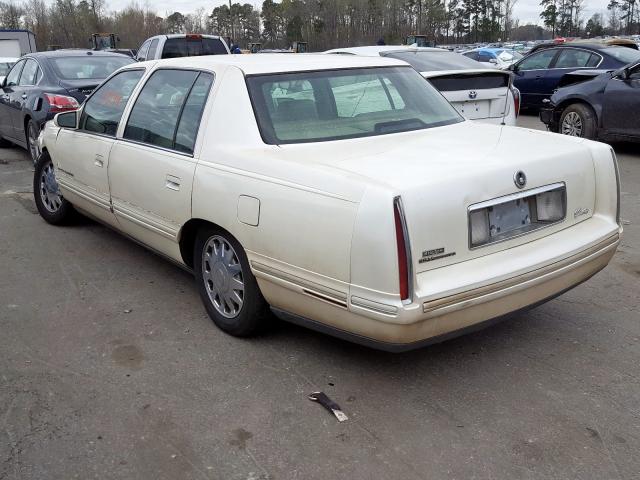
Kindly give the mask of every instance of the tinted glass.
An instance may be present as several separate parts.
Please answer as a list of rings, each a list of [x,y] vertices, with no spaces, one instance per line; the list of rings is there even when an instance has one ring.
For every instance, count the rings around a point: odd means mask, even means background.
[[[640,51],[627,47],[616,46],[614,47],[609,47],[601,51],[611,56],[625,64],[631,63],[637,61],[640,57]]]
[[[521,63],[518,64],[518,70],[526,70],[547,69],[554,57],[557,51],[556,49],[548,49],[537,53],[535,53],[530,56],[523,59]]]
[[[106,78],[119,68],[134,62],[132,59],[124,55],[97,56],[93,56],[87,55],[85,56],[80,56],[53,58],[50,61],[53,68],[57,76],[62,79],[69,80],[85,79],[98,80],[102,80]]]
[[[464,53],[463,55],[476,61],[477,61],[479,57],[478,52],[466,52],[468,53]]]
[[[587,66],[592,55],[591,52],[575,49],[562,49],[555,64],[554,68],[582,68]]]
[[[6,86],[14,86],[18,84],[19,77],[25,63],[24,61],[17,63],[14,67],[9,73],[6,78]]]
[[[444,51],[440,52],[424,51],[409,51],[405,52],[394,52],[383,55],[402,60],[408,63],[419,72],[441,70],[458,70],[474,68],[484,68],[475,61],[463,55],[452,52]]]
[[[213,75],[206,73],[200,73],[190,92],[182,112],[176,133],[175,144],[175,149],[182,152],[189,153],[193,153],[196,137],[199,127],[202,114],[208,95],[211,86],[213,82]]]
[[[99,88],[87,101],[83,110],[80,121],[80,128],[86,131],[98,133],[111,136],[115,135],[125,107],[132,93],[144,72],[143,70],[135,70],[122,72],[113,77]]]
[[[130,114],[124,134],[124,138],[164,148],[173,149],[175,145],[175,136],[177,125],[187,97],[198,76],[198,72],[179,70],[158,70],[152,75],[143,88]]]
[[[0,62],[0,76],[6,76],[7,74],[10,70],[14,63],[12,63]]]
[[[490,62],[490,60],[495,58],[495,55],[489,52],[479,52],[478,57],[478,61],[481,62]]]
[[[404,67],[377,68],[308,72],[279,75],[264,75],[248,77],[247,82],[263,139],[270,144],[311,142],[380,135],[428,128],[460,122],[462,118],[444,98],[419,74],[412,69]]]
[[[34,85],[37,83],[38,65],[34,60],[28,59],[26,62],[19,80],[19,85]]]
[[[187,49],[186,38],[169,38],[165,42],[161,58],[165,59],[168,58],[172,58],[183,57],[188,56]]]
[[[446,75],[427,79],[439,90],[445,92],[450,91],[475,90],[497,88],[505,88],[509,86],[510,76],[498,72],[494,73],[484,73],[471,75],[461,74]]]
[[[226,54],[228,53],[222,41],[218,39],[203,38],[202,45],[203,55]]]
[[[154,59],[159,41],[158,39],[154,39],[150,44],[148,52],[146,56],[146,59]]]
[[[592,53],[587,63],[587,67],[593,68],[598,66],[601,60],[601,58],[598,54]]]

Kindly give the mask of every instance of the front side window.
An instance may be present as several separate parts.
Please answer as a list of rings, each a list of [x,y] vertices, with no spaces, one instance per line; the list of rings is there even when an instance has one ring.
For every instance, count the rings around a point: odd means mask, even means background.
[[[128,70],[117,74],[105,83],[87,100],[83,109],[79,124],[81,130],[111,136],[115,136],[122,114],[132,93],[144,73],[144,70]]]
[[[524,71],[530,70],[534,70],[547,69],[551,63],[556,54],[557,50],[555,49],[548,49],[534,54],[526,58],[518,65],[518,69]]]
[[[271,144],[314,142],[388,134],[428,128],[464,121],[453,107],[416,71],[408,67],[385,67],[268,75],[247,76],[247,83],[261,133],[265,142]]]
[[[212,75],[196,71],[163,69],[155,72],[145,85],[137,99],[129,117],[123,138],[167,149],[172,149],[187,153],[192,153],[203,107],[207,97],[213,79]]]
[[[21,61],[16,64],[6,77],[5,84],[7,87],[12,86],[17,86],[20,75],[26,61]]]
[[[38,80],[38,73],[39,67],[37,62],[29,58],[26,62],[20,77],[19,85],[24,86],[35,85]]]
[[[138,50],[137,57],[136,55],[136,60],[141,61],[145,61],[147,58],[147,53],[149,49],[150,45],[150,40],[146,40],[141,46]]]
[[[154,39],[150,44],[148,52],[145,58],[148,59],[154,59],[155,57],[157,48],[159,41],[158,39]]]

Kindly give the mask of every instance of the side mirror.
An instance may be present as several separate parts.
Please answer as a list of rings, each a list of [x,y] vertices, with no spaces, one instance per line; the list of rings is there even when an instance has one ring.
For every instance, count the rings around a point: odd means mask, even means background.
[[[55,116],[53,120],[55,125],[60,128],[77,129],[77,111],[70,111],[66,112],[60,113]]]

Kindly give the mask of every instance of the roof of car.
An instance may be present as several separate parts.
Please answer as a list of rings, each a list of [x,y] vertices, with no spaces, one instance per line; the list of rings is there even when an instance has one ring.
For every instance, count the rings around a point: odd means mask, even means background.
[[[107,56],[112,57],[116,56],[121,57],[126,57],[126,55],[119,53],[85,49],[60,49],[53,51],[48,51],[29,53],[24,56],[39,58],[72,57],[77,56],[77,57],[88,56]]]
[[[401,52],[408,51],[415,52],[419,51],[432,52],[448,52],[448,50],[439,48],[423,47],[417,47],[402,45],[388,45],[380,46],[377,45],[373,46],[367,46],[355,47],[339,48],[325,51],[324,54],[350,53],[355,55],[366,56],[379,56],[380,52]]]
[[[184,57],[142,63],[152,63],[167,67],[183,67],[208,69],[213,67],[227,65],[236,67],[243,71],[245,75],[307,71],[386,66],[408,66],[405,62],[398,60],[377,56],[334,55],[318,54],[295,54],[287,55],[266,53],[258,55],[246,54],[214,55],[206,56]],[[136,63],[131,66],[141,65]]]

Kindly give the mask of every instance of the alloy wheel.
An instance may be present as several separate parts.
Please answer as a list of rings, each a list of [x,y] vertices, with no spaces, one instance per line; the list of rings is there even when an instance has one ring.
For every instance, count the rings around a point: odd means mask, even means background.
[[[244,304],[244,278],[242,268],[237,254],[233,247],[224,237],[216,235],[208,239],[202,254],[202,277],[208,296],[217,312],[226,318],[232,319],[238,316]]]
[[[40,176],[40,184],[39,193],[44,206],[50,213],[56,213],[62,205],[62,196],[60,193],[58,184],[55,175],[54,165],[49,160],[42,170]]]
[[[578,113],[572,111],[567,113],[564,117],[562,122],[561,131],[562,134],[571,136],[582,137],[583,133],[583,123],[582,119]]]

